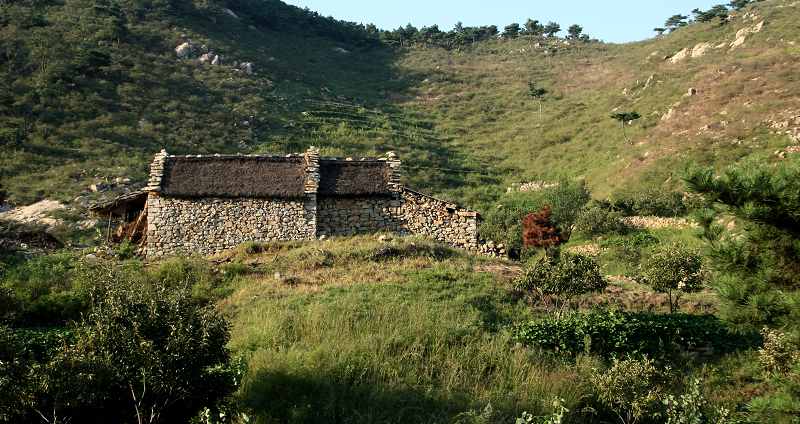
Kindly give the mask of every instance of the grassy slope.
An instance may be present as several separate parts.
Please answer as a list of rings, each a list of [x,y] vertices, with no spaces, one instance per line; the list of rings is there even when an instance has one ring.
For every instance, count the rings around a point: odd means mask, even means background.
[[[263,246],[267,251],[241,249],[214,259],[223,262],[231,282],[220,305],[233,322],[231,349],[246,358],[250,367],[238,397],[260,423],[277,422],[323,423],[327,422],[394,423],[511,422],[525,410],[536,415],[551,413],[553,397],[563,398],[574,422],[605,422],[614,418],[594,416],[583,410],[593,395],[589,370],[605,366],[598,358],[583,356],[573,359],[515,345],[510,333],[513,326],[546,312],[535,310],[511,291],[511,279],[520,271],[517,265],[451,250],[422,239],[400,239],[386,244],[373,235],[305,243],[280,243]],[[742,365],[754,361],[754,352],[743,352],[706,362],[688,360],[679,366],[686,379],[703,375],[712,400],[736,410],[753,397],[753,390],[770,391],[769,387],[753,376],[757,371]],[[606,305],[628,310],[665,312],[665,297],[629,281],[614,281],[603,295],[586,297],[582,308]],[[683,303],[685,312],[709,313],[709,292],[688,296]],[[469,420],[468,411],[483,411],[489,404],[495,412],[487,421]]]
[[[397,149],[410,162],[420,165],[409,172],[409,181],[444,186],[453,182],[423,167],[458,156],[430,128],[434,125],[411,111],[400,110],[385,101],[387,91],[405,91],[405,81],[395,75],[393,51],[380,46],[368,47],[357,41],[340,42],[326,36],[317,35],[297,24],[285,23],[287,28],[276,28],[253,21],[240,11],[241,19],[230,17],[217,6],[203,10],[190,1],[175,2],[169,11],[131,14],[122,37],[103,36],[101,20],[79,0],[49,4],[33,7],[25,3],[3,5],[0,17],[9,23],[0,30],[0,43],[16,60],[0,63],[4,91],[0,103],[0,175],[12,202],[24,204],[48,196],[68,201],[92,183],[112,180],[118,176],[134,178],[134,185],[143,184],[152,155],[163,147],[173,153],[244,152],[300,152],[314,143],[327,154],[369,155]],[[176,59],[174,48],[188,38],[225,56],[224,66],[214,67]],[[98,52],[109,56],[109,63],[86,70],[83,62],[87,52]],[[255,76],[233,71],[229,65],[235,60],[255,63]],[[277,1],[268,6],[284,12],[288,7]],[[14,143],[14,135],[21,131],[25,137]],[[335,48],[345,48],[349,53],[336,52]],[[36,25],[28,24],[37,15]]]
[[[511,182],[564,175],[585,177],[599,197],[619,188],[678,183],[677,175],[688,160],[723,165],[746,157],[771,158],[774,151],[793,143],[787,137],[770,134],[765,122],[797,115],[800,84],[797,79],[799,50],[793,25],[800,11],[786,0],[769,0],[754,6],[758,20],[734,19],[730,25],[695,24],[662,38],[623,45],[594,44],[563,47],[550,57],[527,40],[487,42],[458,51],[418,48],[396,51],[380,47],[364,48],[308,33],[300,28],[255,27],[245,14],[239,21],[216,9],[200,9],[186,2],[179,11],[128,22],[128,36],[115,43],[99,41],[99,49],[111,56],[112,63],[93,76],[79,75],[71,83],[60,78],[58,65],[44,73],[35,60],[43,55],[71,70],[79,61],[83,38],[96,33],[91,25],[75,25],[72,2],[43,9],[44,27],[7,26],[0,36],[5,44],[21,43],[20,72],[7,63],[3,69],[12,98],[35,111],[24,143],[0,145],[3,182],[15,202],[24,203],[43,197],[72,198],[91,183],[129,175],[141,184],[151,154],[163,147],[175,153],[299,151],[314,143],[329,154],[364,155],[396,149],[405,157],[408,184],[484,209]],[[176,60],[173,50],[186,36],[232,59],[253,61],[258,74],[252,76]],[[731,42],[737,30],[763,20],[766,26],[737,50],[711,49],[706,56],[673,64],[662,58],[701,42]],[[628,129],[634,145],[625,144],[618,125],[608,117],[613,110],[637,110],[644,117]],[[540,119],[537,104],[525,95],[529,80],[550,90]],[[0,121],[4,130],[15,130],[26,120],[6,110]],[[40,37],[68,40],[60,50],[41,50]],[[667,122],[660,118],[672,106],[676,115]],[[683,97],[690,86],[700,91],[695,97]],[[352,51],[347,55],[333,51],[336,46]]]
[[[233,261],[243,263],[250,275],[241,279],[233,293],[221,305],[234,316],[232,348],[248,357],[250,369],[241,394],[244,403],[253,409],[260,422],[451,422],[458,414],[490,404],[507,422],[525,410],[537,413],[549,410],[552,396],[564,397],[572,405],[579,403],[585,388],[576,382],[576,367],[530,350],[514,348],[505,325],[531,315],[525,304],[510,297],[504,280],[487,271],[503,264],[442,248],[424,240],[402,240],[392,243],[391,255],[375,237],[361,237],[287,246],[254,255],[240,255]]]
[[[733,162],[749,156],[764,158],[779,148],[794,144],[788,137],[769,134],[765,121],[789,115],[800,108],[800,82],[797,78],[800,50],[794,25],[800,13],[796,2],[770,0],[751,8],[759,17],[745,22],[740,16],[724,27],[714,23],[692,25],[663,38],[622,45],[593,44],[563,48],[551,58],[529,40],[498,41],[462,51],[408,50],[400,62],[401,69],[420,76],[423,81],[414,87],[415,96],[405,100],[404,106],[432,115],[439,131],[458,140],[457,147],[497,166],[492,170],[507,183],[564,175],[585,177],[599,197],[619,187],[649,184],[676,184],[682,165],[689,161],[718,164]],[[728,48],[712,49],[704,56],[674,64],[662,58],[703,42],[730,43],[738,30],[762,21],[766,24],[760,33],[748,36],[745,46],[730,52]],[[643,117],[628,130],[634,145],[625,144],[619,125],[608,116],[616,111],[637,110]],[[529,80],[550,91],[540,120],[537,103],[526,96]],[[673,106],[675,116],[666,122],[660,119]],[[696,96],[684,97],[690,87],[699,90]],[[721,120],[729,122],[726,128],[713,128]],[[712,125],[712,129],[702,130],[705,125]]]

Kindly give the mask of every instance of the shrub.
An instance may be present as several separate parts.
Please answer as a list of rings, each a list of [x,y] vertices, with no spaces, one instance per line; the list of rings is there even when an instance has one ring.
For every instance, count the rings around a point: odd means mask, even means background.
[[[549,206],[545,206],[541,211],[527,215],[523,221],[523,246],[526,248],[545,248],[545,249],[559,245],[562,241],[559,231],[551,221],[551,211]]]
[[[589,193],[583,182],[563,181],[557,185],[535,192],[529,192],[509,193],[501,198],[496,208],[490,210],[485,216],[480,229],[481,236],[486,239],[504,243],[511,252],[521,252],[523,247],[522,234],[522,220],[528,214],[542,210],[545,206],[549,206],[551,211],[551,220],[561,234],[564,241],[569,239],[577,214],[590,199]]]
[[[10,328],[0,324],[0,391],[2,395],[0,399],[0,422],[13,422],[18,421],[24,416],[30,400],[26,389],[29,383],[29,372],[30,355],[26,350],[22,342]]]
[[[218,313],[191,300],[189,289],[143,287],[127,282],[114,282],[106,287],[105,293],[76,331],[74,342],[64,344],[42,368],[40,385],[47,389],[36,393],[34,407],[39,411],[49,411],[60,417],[69,417],[78,422],[97,422],[98,417],[104,417],[106,422],[186,422],[206,406],[215,404],[234,390],[234,382],[227,367],[230,361],[226,345],[228,338],[228,324]]]
[[[761,333],[764,340],[763,346],[758,351],[760,363],[768,374],[775,374],[779,375],[788,373],[796,363],[800,362],[800,349],[790,341],[786,334],[776,330],[764,328]]]
[[[665,375],[656,368],[654,361],[645,357],[641,359],[628,359],[622,360],[614,359],[610,368],[605,370],[594,369],[591,379],[595,389],[598,400],[602,405],[614,411],[622,423],[634,423],[642,418],[654,415],[658,409],[660,399],[663,394],[662,387]]]
[[[40,326],[61,325],[80,318],[80,314],[87,308],[89,301],[87,294],[75,279],[77,258],[72,253],[62,252],[37,257],[9,266],[4,273],[2,284],[9,291],[4,297],[16,305],[13,315],[14,322],[21,325]]]
[[[640,278],[641,282],[650,286],[658,292],[668,294],[671,314],[679,309],[679,301],[682,293],[691,293],[701,291],[703,286],[702,260],[699,254],[684,249],[677,245],[673,244],[656,249],[645,261],[640,267]]]
[[[607,286],[607,282],[600,272],[598,265],[591,257],[566,253],[562,253],[556,257],[548,256],[543,256],[533,262],[516,281],[515,285],[517,289],[531,294],[541,301],[552,304],[559,315],[574,297],[582,294],[601,291]]]
[[[696,349],[711,350],[715,353],[723,353],[753,346],[758,339],[757,334],[739,334],[734,332],[716,317],[708,315],[703,316],[682,314],[672,314],[668,315],[614,311],[596,311],[588,313],[574,313],[561,318],[549,317],[519,325],[514,330],[515,339],[522,343],[573,355],[583,352],[595,353],[605,357],[617,355],[648,355],[652,357],[669,356]]]
[[[671,394],[665,396],[663,403],[666,408],[665,415],[666,420],[665,424],[703,424],[708,423],[725,424],[737,422],[730,416],[730,412],[726,409],[721,407],[713,407],[703,394],[701,390],[701,381],[697,378],[693,378],[684,392],[676,396]]]
[[[609,206],[620,211],[627,216],[649,216],[672,217],[682,216],[686,214],[688,210],[682,193],[674,192],[656,188],[652,188],[639,191],[630,191],[618,193],[612,196],[608,202]]]
[[[583,209],[577,217],[574,230],[590,238],[610,234],[624,234],[628,229],[622,220],[622,214],[618,212],[597,205],[593,205]]]

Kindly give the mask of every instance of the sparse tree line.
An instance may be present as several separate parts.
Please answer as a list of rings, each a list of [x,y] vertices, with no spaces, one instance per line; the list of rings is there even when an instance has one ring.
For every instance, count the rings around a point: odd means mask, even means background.
[[[704,10],[697,8],[691,11],[693,18],[688,15],[678,14],[672,16],[667,19],[663,27],[654,28],[654,31],[660,36],[667,32],[672,32],[679,28],[687,26],[693,22],[711,22],[718,19],[721,25],[728,23],[731,11],[738,11],[753,3],[759,2],[763,0],[733,0],[726,5],[720,4],[713,6],[709,10]]]
[[[443,31],[436,25],[425,27],[419,29],[410,24],[391,31],[383,31],[378,34],[382,42],[394,46],[407,46],[420,45],[440,47],[450,49],[495,39],[516,39],[522,37],[536,39],[555,39],[562,30],[561,25],[555,22],[543,23],[534,19],[528,19],[524,25],[517,23],[512,23],[504,27],[502,31],[495,25],[472,27],[466,27],[459,21],[451,31]],[[592,39],[585,33],[582,26],[576,24],[568,27],[565,40],[588,42]]]

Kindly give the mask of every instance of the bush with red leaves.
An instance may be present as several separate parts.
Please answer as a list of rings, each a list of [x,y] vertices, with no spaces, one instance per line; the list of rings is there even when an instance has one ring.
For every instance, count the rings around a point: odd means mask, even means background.
[[[564,241],[558,229],[551,221],[551,210],[549,206],[545,206],[540,212],[528,214],[523,220],[523,244],[525,248],[548,248],[559,245]]]

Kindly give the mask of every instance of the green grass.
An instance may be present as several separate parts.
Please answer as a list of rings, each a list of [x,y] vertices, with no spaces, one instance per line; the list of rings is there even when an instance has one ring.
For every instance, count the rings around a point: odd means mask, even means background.
[[[621,45],[596,43],[567,46],[542,43],[555,54],[545,55],[531,40],[489,41],[451,51],[420,47],[395,50],[335,38],[294,24],[285,6],[272,1],[267,8],[280,25],[261,25],[250,9],[237,11],[244,19],[234,19],[208,5],[185,1],[168,13],[154,13],[126,22],[126,35],[112,43],[92,24],[94,17],[86,11],[87,25],[76,25],[63,5],[44,3],[34,8],[20,4],[5,5],[2,11],[11,23],[0,38],[17,46],[19,62],[0,65],[6,95],[0,129],[8,137],[23,129],[23,141],[0,143],[3,181],[13,203],[27,203],[45,197],[69,200],[82,193],[89,184],[126,175],[142,186],[151,155],[164,147],[174,153],[301,151],[313,144],[322,147],[325,154],[360,156],[397,150],[406,163],[406,184],[486,211],[511,182],[583,176],[599,199],[621,189],[648,186],[679,188],[683,167],[691,161],[722,166],[749,157],[772,162],[774,151],[794,143],[786,135],[774,134],[765,123],[798,109],[798,47],[790,44],[797,12],[783,0],[768,0],[751,7],[767,24],[739,50],[713,49],[705,56],[673,65],[662,58],[701,42],[727,43],[746,24],[738,18],[728,25],[696,24],[662,38]],[[257,73],[251,77],[223,67],[200,66],[176,60],[173,49],[185,36],[224,55],[227,61],[254,61]],[[613,110],[636,110],[644,116],[627,130],[634,144],[625,144],[618,124],[608,117]],[[89,50],[109,55],[111,63],[84,74],[76,71]],[[537,103],[526,95],[529,80],[549,91],[540,118]],[[40,51],[36,40],[77,40],[65,49]],[[44,26],[28,26],[22,17],[32,13],[44,16]],[[43,70],[33,59],[46,54],[53,66]],[[702,126],[727,121],[727,127],[701,131]],[[675,118],[661,122],[661,116],[674,105]],[[696,97],[683,97],[690,86],[700,90]],[[76,42],[92,36],[96,46]],[[345,47],[350,53],[336,53],[335,47]]]
[[[222,306],[235,312],[231,348],[248,358],[249,371],[240,394],[243,403],[254,411],[260,422],[452,422],[459,414],[491,404],[495,411],[509,421],[523,412],[548,413],[553,396],[560,396],[572,406],[580,402],[583,391],[574,367],[547,355],[515,347],[506,328],[511,322],[531,316],[531,310],[510,295],[506,283],[487,272],[475,272],[475,267],[488,261],[453,252],[444,260],[416,254],[385,260],[368,259],[381,246],[370,238],[358,238],[258,255],[244,259],[244,263],[275,264],[268,272],[278,269],[302,283],[290,286],[267,275],[242,281]],[[327,251],[328,262],[302,263],[314,251]],[[412,250],[406,240],[397,245],[400,251],[416,251],[428,242],[415,241]],[[339,280],[325,278],[329,270],[338,270]]]
[[[515,264],[471,255],[418,238],[401,238],[386,244],[373,235],[313,242],[250,244],[213,258],[178,258],[150,264],[101,258],[87,264],[73,251],[30,259],[21,256],[2,258],[0,281],[29,306],[65,305],[69,296],[86,297],[86,266],[150,284],[180,286],[190,282],[195,300],[213,299],[232,323],[230,349],[245,359],[249,367],[236,399],[257,423],[287,422],[422,423],[476,422],[473,417],[491,405],[492,422],[511,422],[525,411],[541,416],[553,412],[553,399],[559,397],[572,412],[568,422],[585,423],[614,419],[596,403],[591,369],[603,370],[608,365],[600,358],[580,355],[575,359],[515,344],[511,329],[548,312],[533,307],[511,289]],[[672,365],[676,374],[675,390],[695,376],[702,378],[705,395],[717,405],[782,422],[787,415],[768,411],[771,404],[792,410],[792,384],[762,375],[755,352],[741,352],[723,356],[703,357],[689,356]],[[581,309],[608,306],[625,310],[664,310],[665,306],[647,287],[624,281],[614,283],[612,291],[580,300]],[[688,303],[713,301],[713,292],[689,296],[684,312],[710,312]],[[56,329],[64,324],[50,315],[48,325]],[[585,412],[587,406],[599,408],[596,415]],[[70,319],[78,319],[81,310],[73,310]],[[663,238],[686,236],[679,232]]]

